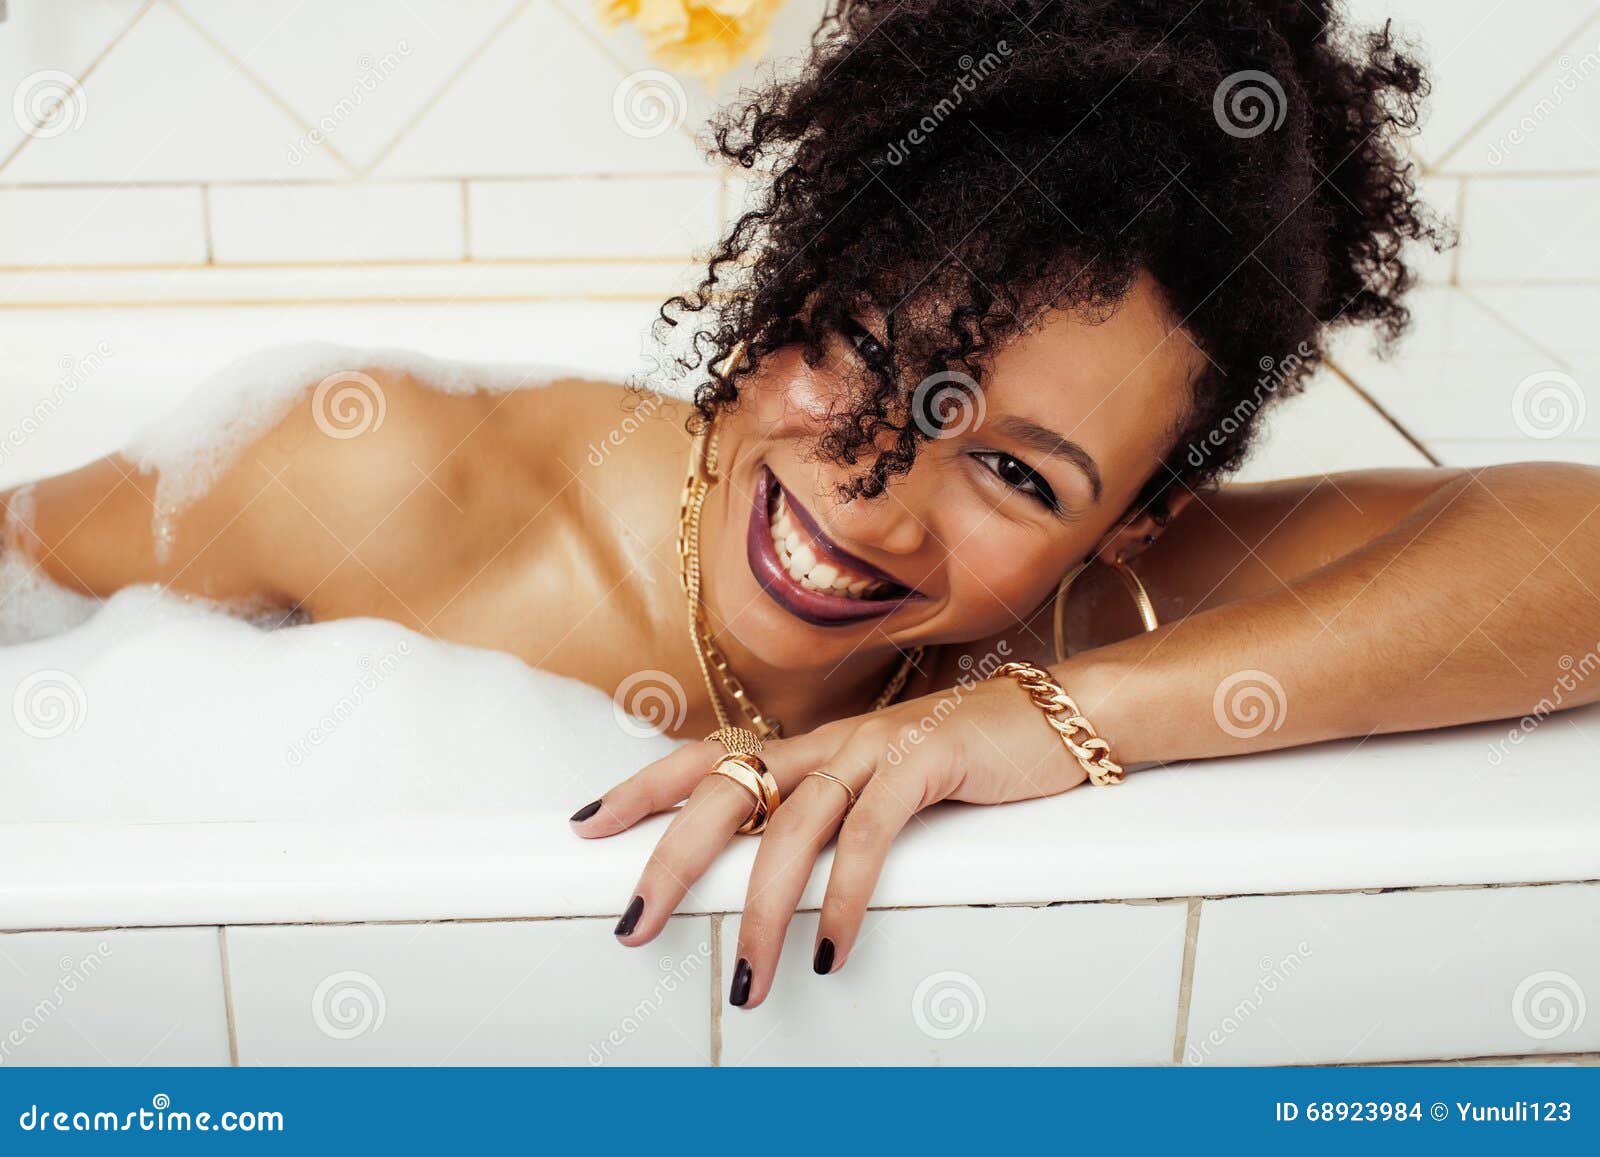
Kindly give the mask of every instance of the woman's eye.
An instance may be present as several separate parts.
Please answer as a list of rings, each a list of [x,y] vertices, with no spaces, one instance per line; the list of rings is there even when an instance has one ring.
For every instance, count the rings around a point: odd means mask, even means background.
[[[998,452],[982,452],[973,455],[1007,486],[1033,497],[1051,511],[1060,510],[1059,502],[1047,481],[1035,471],[1010,455]]]
[[[864,327],[852,319],[846,326],[846,336],[858,354],[869,366],[885,366],[889,360],[888,350]]]

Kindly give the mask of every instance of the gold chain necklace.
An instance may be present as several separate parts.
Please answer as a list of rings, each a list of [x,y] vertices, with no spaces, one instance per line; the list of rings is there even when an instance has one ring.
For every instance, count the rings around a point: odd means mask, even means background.
[[[681,581],[688,601],[691,635],[701,672],[720,727],[733,725],[718,688],[732,700],[752,729],[764,739],[781,737],[782,723],[760,711],[713,638],[700,597],[699,525],[704,501],[716,479],[717,451],[715,430],[709,424],[695,438],[691,449],[689,469],[680,504],[678,545]],[[886,706],[900,694],[926,651],[919,646],[908,652],[871,705],[873,712]]]

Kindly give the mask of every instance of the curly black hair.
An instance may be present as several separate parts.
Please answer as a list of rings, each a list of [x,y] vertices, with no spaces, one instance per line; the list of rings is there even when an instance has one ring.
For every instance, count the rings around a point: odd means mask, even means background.
[[[743,380],[772,352],[798,342],[813,366],[865,307],[885,314],[889,352],[833,410],[818,451],[842,465],[870,461],[845,487],[846,497],[872,497],[907,469],[940,418],[912,414],[917,382],[956,370],[981,384],[985,360],[1049,307],[1106,317],[1145,270],[1206,359],[1173,452],[1139,497],[1159,514],[1174,483],[1198,487],[1239,464],[1264,403],[1297,390],[1321,362],[1331,327],[1372,322],[1386,344],[1408,324],[1406,243],[1448,244],[1448,230],[1419,201],[1403,138],[1415,125],[1427,80],[1388,27],[1360,33],[1344,27],[1336,0],[843,0],[828,9],[800,73],[747,90],[712,121],[711,155],[754,172],[755,197],[712,254],[700,284],[661,306],[658,337],[702,310],[678,369],[715,367],[694,392],[699,421],[737,403]],[[728,356],[742,340],[748,353],[735,367]]]

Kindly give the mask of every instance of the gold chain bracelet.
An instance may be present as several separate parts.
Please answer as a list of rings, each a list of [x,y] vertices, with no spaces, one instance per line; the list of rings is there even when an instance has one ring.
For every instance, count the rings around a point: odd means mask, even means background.
[[[1099,736],[1070,695],[1046,670],[1032,663],[1008,662],[995,670],[990,678],[1005,676],[1014,678],[1044,715],[1047,722],[1059,735],[1064,745],[1096,786],[1116,785],[1123,781],[1125,773],[1121,765],[1110,759],[1110,744]]]

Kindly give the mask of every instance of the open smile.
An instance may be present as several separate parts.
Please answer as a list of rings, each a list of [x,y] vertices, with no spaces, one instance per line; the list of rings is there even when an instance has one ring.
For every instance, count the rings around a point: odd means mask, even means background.
[[[925,597],[829,540],[813,516],[784,490],[768,467],[761,467],[747,537],[747,562],[764,591],[788,612],[815,626],[843,625],[885,616],[907,603]]]

